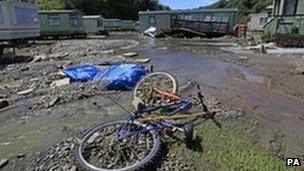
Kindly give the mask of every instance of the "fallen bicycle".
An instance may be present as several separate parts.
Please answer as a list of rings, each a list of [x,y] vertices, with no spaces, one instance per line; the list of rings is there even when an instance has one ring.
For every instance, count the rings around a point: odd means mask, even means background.
[[[213,116],[221,110],[209,110],[205,104],[203,94],[199,90],[196,98],[183,98],[176,94],[177,90],[177,84],[175,79],[170,75],[166,73],[157,73],[146,76],[136,87],[134,91],[134,98],[140,98],[142,102],[136,106],[136,111],[131,114],[127,120],[121,120],[105,123],[91,128],[84,133],[76,150],[76,158],[78,162],[84,169],[98,171],[107,171],[111,170],[122,171],[127,171],[144,169],[148,165],[157,157],[161,144],[161,137],[165,134],[172,135],[176,132],[184,132],[186,144],[192,143],[194,127],[206,120],[212,119],[216,125],[220,126]],[[185,114],[185,112],[196,106],[200,107],[202,112],[191,114]]]

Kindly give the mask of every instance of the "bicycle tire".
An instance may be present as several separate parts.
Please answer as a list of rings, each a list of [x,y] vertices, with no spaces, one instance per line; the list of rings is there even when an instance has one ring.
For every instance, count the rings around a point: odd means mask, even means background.
[[[152,73],[143,78],[135,87],[134,89],[133,96],[134,100],[135,98],[139,98],[137,96],[139,86],[146,80],[151,77],[152,77],[156,75],[163,75],[167,77],[171,80],[173,84],[173,88],[171,92],[167,92],[167,93],[171,93],[173,94],[177,93],[178,89],[178,83],[175,78],[176,77],[174,77],[171,75],[167,73],[163,72],[156,72]]]
[[[117,124],[123,124],[127,121],[123,120],[115,120],[117,121],[113,121],[101,124],[93,127],[87,130],[82,136],[80,140],[80,144],[76,147],[75,156],[78,163],[83,169],[93,171],[109,171],[113,170],[118,171],[132,171],[141,170],[145,168],[147,166],[156,161],[153,161],[157,158],[160,151],[161,145],[160,138],[157,132],[152,130],[150,132],[153,136],[153,146],[149,153],[145,157],[145,158],[128,167],[117,169],[111,169],[99,168],[95,166],[94,166],[85,160],[82,153],[82,145],[85,140],[91,135],[92,135],[97,131],[110,125]],[[143,126],[143,125],[137,122],[133,122],[137,125]]]

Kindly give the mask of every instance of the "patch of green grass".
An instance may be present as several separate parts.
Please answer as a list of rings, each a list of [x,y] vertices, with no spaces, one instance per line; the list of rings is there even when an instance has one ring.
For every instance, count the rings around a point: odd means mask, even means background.
[[[206,122],[196,131],[195,136],[197,140],[201,140],[194,145],[195,149],[191,150],[185,147],[185,145],[180,146],[180,144],[173,143],[170,149],[175,153],[183,158],[191,160],[191,162],[195,164],[198,170],[256,170],[260,171],[265,170],[288,170],[283,160],[269,154],[264,150],[258,147],[250,140],[240,132],[228,125],[230,124],[225,125],[221,128],[216,127],[212,122]]]
[[[33,118],[25,122],[19,122],[21,121],[7,123],[0,126],[0,157],[13,157],[17,155],[24,154],[29,154],[40,150],[54,143],[58,142],[61,138],[67,134],[72,135],[76,134],[84,129],[100,122],[100,118],[96,116],[92,115],[92,116],[75,117],[75,116],[66,117],[62,117],[58,116],[57,117],[49,116]],[[8,143],[7,146],[3,144]]]

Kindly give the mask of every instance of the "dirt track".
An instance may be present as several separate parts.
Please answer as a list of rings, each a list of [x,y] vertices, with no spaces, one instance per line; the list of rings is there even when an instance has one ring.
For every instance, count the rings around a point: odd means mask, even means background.
[[[304,58],[300,56],[274,55],[264,55],[260,53],[232,54],[219,50],[223,46],[233,46],[233,39],[224,38],[211,40],[201,39],[186,40],[169,38],[154,40],[147,38],[141,38],[133,34],[127,37],[135,40],[115,40],[117,35],[107,40],[74,40],[39,42],[31,47],[24,48],[21,52],[25,61],[5,61],[11,65],[2,65],[0,72],[0,93],[10,101],[10,107],[0,110],[0,158],[10,158],[9,170],[20,170],[31,167],[26,163],[40,155],[45,155],[44,151],[66,138],[77,135],[91,125],[114,118],[119,118],[127,116],[109,100],[107,96],[114,97],[117,101],[131,109],[131,92],[105,92],[100,90],[104,83],[73,84],[60,87],[50,87],[53,81],[61,78],[59,71],[60,66],[71,66],[84,63],[98,63],[106,61],[131,62],[135,60],[122,57],[120,53],[134,50],[139,52],[139,58],[151,58],[150,64],[154,65],[155,71],[165,71],[174,75],[179,81],[185,95],[192,90],[195,83],[200,83],[207,97],[214,97],[228,108],[239,108],[246,112],[246,116],[251,118],[259,124],[253,131],[247,131],[247,135],[266,149],[281,157],[290,153],[297,156],[304,155],[304,100],[304,75],[296,69],[304,65]],[[18,95],[18,91],[31,90],[28,94]]]

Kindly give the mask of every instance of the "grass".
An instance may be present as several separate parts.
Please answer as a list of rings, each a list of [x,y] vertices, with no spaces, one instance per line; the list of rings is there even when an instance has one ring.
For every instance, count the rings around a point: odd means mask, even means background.
[[[289,170],[285,165],[285,161],[268,153],[264,150],[258,147],[250,140],[239,131],[231,127],[231,125],[225,125],[221,128],[217,128],[212,122],[207,122],[196,131],[195,135],[197,142],[194,149],[191,150],[182,145],[175,143],[169,144],[171,145],[170,150],[177,155],[189,160],[196,165],[197,170],[255,170],[259,171],[268,170]]]

